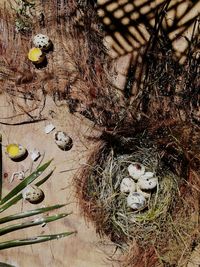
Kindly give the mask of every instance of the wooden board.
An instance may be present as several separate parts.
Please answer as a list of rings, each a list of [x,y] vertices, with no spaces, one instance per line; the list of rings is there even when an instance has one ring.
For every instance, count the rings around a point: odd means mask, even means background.
[[[66,238],[41,244],[5,250],[0,252],[0,260],[21,267],[41,267],[45,266],[58,267],[91,267],[114,266],[106,260],[106,255],[99,246],[99,239],[95,232],[94,227],[90,224],[85,222],[79,211],[76,198],[74,196],[73,177],[76,172],[81,166],[87,162],[87,157],[92,149],[92,143],[87,140],[87,136],[93,135],[92,125],[78,117],[70,115],[65,106],[58,108],[49,100],[43,113],[49,120],[33,124],[28,124],[17,126],[12,126],[0,125],[0,130],[3,136],[3,145],[14,142],[22,144],[29,150],[36,148],[45,153],[44,162],[54,157],[52,169],[55,165],[56,169],[52,176],[42,187],[45,193],[45,200],[36,206],[40,207],[43,205],[47,206],[58,203],[71,203],[62,209],[63,212],[73,211],[73,214],[62,220],[51,223],[44,227],[38,226],[21,231],[6,235],[1,239],[2,241],[15,238],[24,238],[40,234],[56,233],[76,230],[77,234]],[[37,162],[31,167],[30,155],[23,161],[17,163],[10,160],[3,150],[3,172],[8,174],[8,178],[4,178],[3,189],[4,194],[18,183],[17,179],[10,185],[9,180],[13,171],[26,170],[35,169]],[[72,137],[74,144],[72,149],[67,152],[61,151],[54,142],[53,133],[47,134],[44,133],[44,126],[51,122],[55,125],[57,130],[64,130]],[[25,116],[15,116],[21,112],[18,108],[15,111],[6,97],[0,94],[0,121],[12,123],[28,118]],[[9,214],[30,209],[36,207],[24,201],[21,201],[12,208],[7,210],[3,215]],[[113,248],[103,246],[107,253]],[[48,114],[50,110],[54,117],[52,120]],[[2,119],[15,115],[14,119]],[[70,171],[60,173],[65,170],[72,170]]]

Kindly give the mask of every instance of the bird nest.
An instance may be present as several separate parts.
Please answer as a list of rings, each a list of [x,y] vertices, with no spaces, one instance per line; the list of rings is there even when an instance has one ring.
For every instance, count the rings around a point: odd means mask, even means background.
[[[77,194],[83,213],[87,219],[92,220],[95,224],[97,232],[101,235],[106,235],[119,247],[126,250],[133,244],[137,244],[123,260],[122,266],[144,266],[142,261],[148,262],[148,259],[142,259],[141,255],[146,256],[153,247],[154,257],[146,266],[154,266],[158,260],[163,263],[176,264],[180,258],[186,259],[191,251],[191,245],[194,240],[194,233],[198,226],[198,222],[194,220],[194,203],[195,193],[192,188],[186,180],[184,175],[179,175],[166,164],[167,157],[153,141],[146,141],[139,134],[132,144],[133,146],[128,153],[116,147],[110,146],[107,142],[100,145],[90,159],[88,164],[82,171],[76,180]],[[137,162],[145,166],[146,171],[153,172],[158,179],[158,184],[156,188],[152,190],[150,196],[146,201],[146,205],[140,210],[133,210],[127,204],[127,199],[128,193],[120,192],[120,185],[124,177],[130,177],[127,167],[133,162]],[[138,255],[135,251],[136,246],[139,250]],[[149,252],[145,254],[144,250]]]

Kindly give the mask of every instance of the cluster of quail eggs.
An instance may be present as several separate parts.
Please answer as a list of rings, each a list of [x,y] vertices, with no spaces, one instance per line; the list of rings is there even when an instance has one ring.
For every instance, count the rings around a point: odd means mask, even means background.
[[[122,179],[120,186],[120,189],[121,193],[128,193],[127,200],[127,206],[136,211],[137,211],[141,210],[145,208],[147,204],[147,200],[151,197],[152,190],[156,188],[158,184],[158,179],[159,178],[155,177],[154,173],[149,171],[145,171],[145,167],[142,163],[134,162],[128,166],[128,172],[130,177],[126,177]]]
[[[44,193],[38,186],[34,185],[27,185],[22,192],[23,199],[24,199],[31,203],[32,204],[37,204],[43,201],[44,197]],[[26,148],[19,144],[10,144],[6,146],[6,153],[10,159],[15,160],[13,161],[18,161],[22,160],[25,156],[28,153]],[[23,171],[19,171],[21,172],[14,172],[12,175],[10,182],[12,182],[16,176],[19,180],[23,180],[25,177],[25,175]],[[39,156],[37,152],[37,155],[35,150],[31,153],[35,153],[36,155],[35,158],[32,158],[33,161],[37,159],[40,155]]]
[[[20,161],[24,159],[29,153],[32,160],[33,161],[37,161],[37,160],[41,155],[39,150],[35,149],[31,151],[28,152],[26,148],[20,144],[13,143],[6,145],[6,153],[9,158],[14,161]],[[29,203],[33,204],[37,204],[43,201],[44,197],[45,197],[44,193],[38,186],[34,185],[27,185],[22,192],[23,199],[27,200]],[[62,131],[56,131],[54,134],[54,138],[55,142],[60,149],[66,151],[70,150],[71,149],[73,145],[73,141],[71,137],[66,133]],[[10,182],[11,182],[16,178],[22,181],[25,177],[25,175],[24,171],[20,171],[18,172],[14,172],[11,177]],[[45,133],[49,133],[53,131],[56,127],[52,124],[48,124],[45,128]]]
[[[52,47],[52,43],[49,37],[46,35],[40,33],[36,35],[35,35],[32,40],[33,46],[29,51],[28,55],[28,59],[33,63],[35,64],[39,64],[46,60],[46,52]]]

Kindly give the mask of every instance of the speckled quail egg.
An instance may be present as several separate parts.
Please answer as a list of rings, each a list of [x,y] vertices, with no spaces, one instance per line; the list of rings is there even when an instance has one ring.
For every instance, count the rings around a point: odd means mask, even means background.
[[[136,191],[141,194],[147,199],[149,199],[151,196],[151,191],[147,190],[146,192],[146,190],[142,190],[138,184],[138,182],[136,186]]]
[[[154,174],[153,172],[146,172],[139,178],[145,179],[149,179],[153,178]]]
[[[49,37],[46,35],[40,33],[40,34],[35,35],[33,38],[33,42],[34,46],[40,48],[42,50],[47,50],[51,47],[52,43]]]
[[[33,204],[37,204],[43,201],[44,197],[44,192],[38,187],[34,185],[28,185],[22,192],[22,194],[23,198]]]
[[[157,177],[147,178],[145,176],[141,176],[138,182],[138,187],[139,185],[140,189],[145,190],[150,190],[154,189],[157,185],[158,184],[158,180]]]
[[[123,178],[122,182],[121,180],[120,188],[120,192],[124,193],[128,193],[134,191],[135,191],[136,187],[135,183],[132,178],[126,177],[128,178]]]
[[[132,192],[128,195],[127,200],[127,206],[133,209],[134,210],[140,210],[144,208],[146,204],[146,202],[145,197],[141,194],[137,192]]]
[[[131,177],[135,180],[137,180],[141,177],[140,176],[144,175],[145,171],[145,169],[144,165],[143,165],[139,163],[135,162],[131,164],[128,167],[128,172]]]
[[[58,131],[54,134],[55,142],[58,146],[61,149],[66,151],[71,149],[73,145],[73,143],[72,138],[65,133],[66,132],[60,131]]]

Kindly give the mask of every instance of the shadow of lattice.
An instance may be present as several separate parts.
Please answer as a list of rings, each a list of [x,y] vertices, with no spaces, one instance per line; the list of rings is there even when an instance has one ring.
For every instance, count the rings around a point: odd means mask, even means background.
[[[174,49],[178,52],[177,54],[180,58],[185,53],[187,46],[187,42],[181,37],[190,35],[192,30],[192,26],[198,15],[198,9],[200,13],[200,4],[198,0],[191,1],[189,0],[174,1],[168,0],[169,1],[133,0],[98,0],[98,13],[104,25],[108,40],[110,44],[113,57],[118,57],[133,51],[139,50],[146,45],[150,37],[154,33],[154,28],[158,13],[163,8],[163,4],[167,3],[168,6],[162,24],[162,29],[172,42]]]
[[[185,118],[192,116],[195,121],[199,111],[197,87],[198,87],[198,81],[196,77],[198,72],[197,64],[197,57],[195,60],[195,49],[198,49],[199,44],[199,40],[198,36],[199,32],[198,7],[200,8],[198,1],[173,1],[169,0],[163,1],[129,1],[131,0],[105,1],[99,0],[99,15],[103,22],[110,45],[112,54],[119,65],[118,71],[124,70],[120,78],[124,80],[120,88],[132,109],[139,110],[147,117],[157,115],[163,118],[168,117],[170,113],[174,116],[182,112]],[[123,61],[127,61],[126,68],[121,64]],[[186,107],[183,112],[184,105]]]

